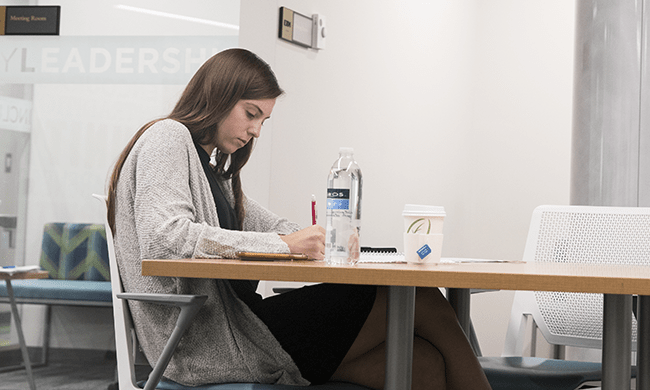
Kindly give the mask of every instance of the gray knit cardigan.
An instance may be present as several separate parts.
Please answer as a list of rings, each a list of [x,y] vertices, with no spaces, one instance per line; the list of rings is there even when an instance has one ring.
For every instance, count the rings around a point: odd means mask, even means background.
[[[136,143],[125,162],[117,185],[115,250],[125,292],[189,294],[203,294],[209,297],[178,346],[164,376],[183,385],[194,386],[207,383],[252,382],[303,385],[310,384],[301,375],[296,365],[263,323],[236,295],[225,280],[158,277],[141,276],[141,259],[150,259],[215,257],[234,258],[236,251],[288,252],[289,248],[279,235],[296,231],[299,226],[277,216],[250,199],[245,199],[244,232],[221,229],[211,191],[189,131],[184,125],[172,120],[163,120],[150,127]],[[149,362],[156,362],[173,330],[179,309],[147,303],[129,302],[137,334]],[[234,203],[230,182],[224,182],[222,187],[230,203]]]

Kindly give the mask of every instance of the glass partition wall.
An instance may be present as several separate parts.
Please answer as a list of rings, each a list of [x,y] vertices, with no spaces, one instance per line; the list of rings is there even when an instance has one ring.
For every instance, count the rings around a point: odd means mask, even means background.
[[[238,45],[239,25],[239,0],[184,1],[164,0],[113,0],[91,1],[62,0],[58,1],[9,1],[5,5],[61,5],[60,36],[0,36],[0,159],[0,266],[38,264],[44,224],[50,222],[101,223],[103,216],[91,193],[104,193],[109,171],[122,148],[140,126],[152,119],[167,115],[190,77],[202,63],[214,53]],[[15,345],[8,305],[0,305],[0,348]],[[40,325],[31,321],[23,321],[29,345],[39,343]],[[36,309],[25,306],[25,312]]]

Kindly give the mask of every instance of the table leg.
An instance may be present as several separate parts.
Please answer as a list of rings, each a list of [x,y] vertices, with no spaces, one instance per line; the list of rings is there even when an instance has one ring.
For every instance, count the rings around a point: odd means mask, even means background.
[[[602,377],[602,390],[618,390],[631,388],[631,347],[632,325],[631,312],[632,314],[632,297],[622,295],[604,294],[603,322]]]
[[[28,378],[28,382],[31,390],[36,390],[35,382],[33,377],[31,365],[24,336],[23,334],[21,321],[18,312],[16,303],[14,297],[13,288],[11,284],[11,280],[7,279],[6,282],[7,291],[10,302],[12,313],[15,323],[18,336],[23,359],[25,365],[26,371]]]
[[[413,348],[414,328],[415,300],[416,287],[390,286],[388,290],[387,319],[386,356],[385,390],[406,390],[411,389]]]
[[[447,298],[456,313],[459,323],[469,340],[470,332],[470,289],[454,288],[447,288]]]
[[[637,306],[637,371],[636,390],[650,390],[650,296],[639,296]]]
[[[458,319],[459,323],[467,338],[476,356],[482,356],[481,348],[473,328],[471,321],[470,311],[471,297],[471,290],[463,288],[447,288],[447,299],[454,310]]]

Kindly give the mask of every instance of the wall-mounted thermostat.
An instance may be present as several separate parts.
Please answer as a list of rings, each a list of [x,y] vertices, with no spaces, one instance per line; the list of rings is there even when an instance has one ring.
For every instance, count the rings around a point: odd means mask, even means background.
[[[322,49],[325,47],[325,18],[318,14],[314,14],[310,17],[301,14],[285,7],[280,7],[279,38],[307,48]]]

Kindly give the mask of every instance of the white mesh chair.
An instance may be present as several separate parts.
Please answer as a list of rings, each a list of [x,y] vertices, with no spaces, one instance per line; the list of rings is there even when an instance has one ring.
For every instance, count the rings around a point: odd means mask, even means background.
[[[503,358],[481,358],[486,373],[491,379],[494,389],[546,389],[573,389],[588,381],[602,380],[600,363],[592,363],[536,358],[521,358],[525,328],[525,315],[530,315],[549,344],[590,348],[602,348],[603,294],[551,292],[532,292],[517,292],[507,333]],[[534,210],[524,254],[524,261],[593,264],[614,264],[647,265],[650,261],[650,208],[573,206],[540,206]],[[636,339],[636,323],[632,310],[628,313],[632,318],[633,349]],[[561,385],[550,386],[548,382],[558,381]],[[636,376],[636,370],[632,369],[632,377]]]
[[[306,387],[302,386],[296,386],[250,383],[238,383],[210,384],[194,387],[187,387],[166,379],[162,375],[168,363],[183,334],[208,297],[203,295],[160,294],[142,293],[124,293],[116,261],[112,231],[105,219],[108,252],[109,257],[113,303],[116,348],[118,385],[120,390],[139,390],[143,388],[147,390],[155,389],[164,390],[338,390],[367,390],[366,387],[347,383],[331,382],[326,384]],[[175,328],[158,361],[153,366],[153,370],[146,381],[138,381],[136,377],[136,364],[146,364],[146,359],[139,349],[137,337],[126,300],[138,300],[152,303],[177,306],[181,309]],[[106,197],[102,195],[92,195],[102,202],[104,213],[106,215]]]
[[[535,338],[535,332],[539,331],[548,343],[557,346],[596,349],[602,349],[602,328],[603,298],[602,294],[556,293],[548,292],[518,291],[515,294],[504,345],[503,356],[522,356],[529,340]],[[636,350],[636,319],[632,311],[632,349]],[[529,318],[532,318],[532,327],[530,327]]]
[[[523,261],[594,264],[613,264],[646,265],[650,263],[650,208],[575,206],[540,206],[534,212]],[[603,294],[595,294],[535,291],[537,292],[517,292],[522,310],[529,311],[546,340],[552,344],[590,348],[602,348],[602,336]],[[632,345],[636,343],[636,321],[632,312],[629,312],[632,322]],[[516,323],[509,325],[509,332],[515,331]],[[520,347],[515,345],[513,351],[517,352]]]

